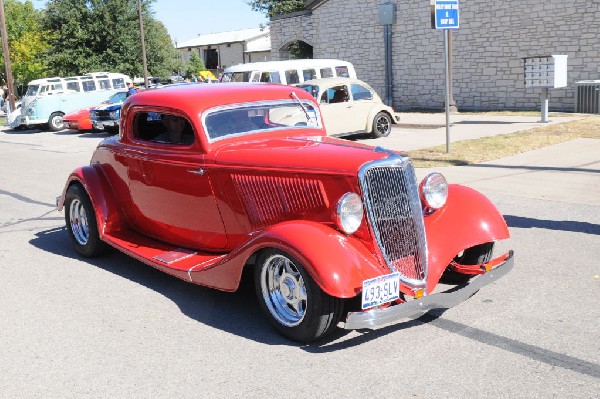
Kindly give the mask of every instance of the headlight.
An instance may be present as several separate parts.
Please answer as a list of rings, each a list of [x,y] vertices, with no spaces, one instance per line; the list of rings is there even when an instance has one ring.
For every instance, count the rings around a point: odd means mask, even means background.
[[[444,176],[439,173],[434,172],[426,176],[421,183],[419,187],[421,200],[425,208],[429,210],[436,210],[442,207],[446,202],[448,194],[448,185]]]
[[[120,111],[118,110],[114,111],[111,111],[109,115],[111,119],[119,119],[120,117]]]
[[[336,223],[339,229],[340,229],[347,234],[353,234],[360,226],[362,221],[363,211],[363,207],[361,197],[357,194],[352,192],[348,192],[341,197],[337,206],[336,219]]]
[[[95,119],[97,115],[96,116],[96,111],[90,111],[90,118],[94,118]]]

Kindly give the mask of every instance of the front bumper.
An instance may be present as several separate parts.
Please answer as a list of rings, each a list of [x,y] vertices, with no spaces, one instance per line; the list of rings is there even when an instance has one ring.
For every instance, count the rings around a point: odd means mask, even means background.
[[[119,121],[104,120],[102,121],[92,121],[93,128],[99,130],[103,130],[107,127],[117,127],[119,123]]]
[[[419,316],[432,309],[449,309],[463,302],[472,296],[481,288],[495,281],[506,274],[512,269],[514,264],[513,251],[509,251],[504,261],[488,272],[477,277],[465,284],[452,289],[448,291],[426,296],[396,305],[364,312],[349,312],[346,319],[344,329],[372,329],[383,325],[390,324],[404,318],[412,318]]]

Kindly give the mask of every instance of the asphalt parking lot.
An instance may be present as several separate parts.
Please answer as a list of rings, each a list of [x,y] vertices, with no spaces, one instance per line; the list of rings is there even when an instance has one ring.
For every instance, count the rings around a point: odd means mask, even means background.
[[[71,247],[64,225],[64,215],[54,210],[54,202],[72,168],[88,163],[93,148],[105,135],[96,133],[18,131],[0,130],[0,340],[0,398],[194,398],[206,396],[221,398],[276,397],[374,398],[593,398],[600,390],[600,140],[581,139],[478,165],[442,169],[450,182],[469,185],[489,196],[507,219],[512,238],[498,247],[515,249],[515,270],[457,307],[373,331],[338,331],[328,341],[309,345],[293,344],[275,333],[260,314],[250,279],[245,279],[239,292],[224,293],[193,285],[164,274],[117,252],[94,260],[80,259]],[[398,127],[390,138],[360,140],[394,149],[418,141],[439,141],[440,127],[420,128]],[[481,120],[461,125],[487,132],[491,129],[534,122],[497,122]],[[453,133],[466,135],[457,123]],[[417,173],[422,177],[430,170],[420,169]]]

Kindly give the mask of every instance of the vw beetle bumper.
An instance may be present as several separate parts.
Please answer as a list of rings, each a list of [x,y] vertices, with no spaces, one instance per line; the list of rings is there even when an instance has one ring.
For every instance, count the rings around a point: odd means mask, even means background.
[[[344,329],[372,329],[384,325],[390,324],[404,318],[412,318],[419,316],[432,309],[449,309],[463,302],[473,295],[481,288],[497,280],[506,274],[512,269],[514,264],[513,251],[510,251],[503,262],[488,272],[472,279],[470,282],[448,291],[426,296],[396,305],[385,308],[375,309],[363,312],[349,312],[346,319]]]

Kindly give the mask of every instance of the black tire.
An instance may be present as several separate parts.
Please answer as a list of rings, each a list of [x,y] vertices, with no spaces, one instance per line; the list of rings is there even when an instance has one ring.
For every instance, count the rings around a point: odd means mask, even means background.
[[[387,113],[383,112],[379,112],[373,120],[372,133],[373,137],[378,138],[390,136],[389,135],[391,131],[392,123],[391,117]]]
[[[255,288],[260,306],[264,314],[279,333],[292,340],[302,343],[308,343],[324,337],[335,329],[343,311],[343,300],[329,295],[322,291],[298,261],[288,254],[279,250],[269,249],[263,251],[258,255],[254,272]]]
[[[54,132],[62,130],[64,127],[64,123],[63,118],[64,114],[60,112],[55,112],[50,115],[50,116],[48,120],[48,130]]]
[[[463,252],[460,256],[456,256],[453,261],[459,264],[468,265],[475,265],[487,262],[492,258],[494,242],[489,242],[472,247],[465,250]],[[463,274],[455,271],[449,266],[442,275],[441,282],[449,284],[460,284],[468,282],[474,275]]]
[[[71,240],[77,252],[84,257],[93,258],[101,255],[107,250],[108,246],[100,239],[97,226],[94,209],[90,200],[84,189],[78,184],[73,184],[67,191],[65,199],[65,220],[67,229]]]

